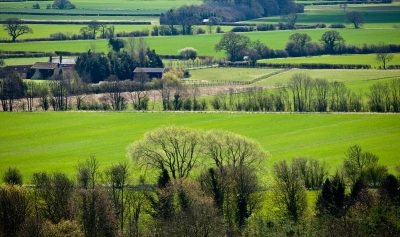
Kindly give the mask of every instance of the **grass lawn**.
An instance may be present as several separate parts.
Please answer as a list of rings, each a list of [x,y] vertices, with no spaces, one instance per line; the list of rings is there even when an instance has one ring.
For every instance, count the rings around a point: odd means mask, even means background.
[[[66,172],[73,176],[78,161],[83,161],[94,153],[104,167],[115,162],[126,161],[126,149],[129,144],[143,137],[145,132],[158,127],[172,124],[200,129],[224,129],[244,135],[256,140],[271,155],[260,167],[266,179],[269,175],[270,169],[273,163],[279,160],[300,156],[314,157],[327,162],[332,173],[336,167],[342,163],[346,149],[353,144],[360,144],[363,148],[379,155],[381,164],[388,165],[391,169],[400,164],[396,157],[400,151],[400,114],[276,114],[216,113],[124,113],[102,112],[39,112],[35,113],[0,113],[0,172],[10,166],[19,167],[27,179],[33,172],[42,171],[57,171]]]
[[[38,20],[127,20],[148,21],[157,22],[159,21],[159,17],[155,16],[89,16],[75,15],[71,16],[63,15],[42,15],[20,14],[1,14],[0,12],[0,20],[5,20],[11,18],[17,18],[31,20],[31,19]]]
[[[282,58],[274,59],[269,59],[259,60],[259,62],[266,63],[290,63],[294,64],[307,63],[315,63],[338,64],[365,64],[370,65],[373,67],[377,67],[382,65],[376,61],[376,54],[351,54],[349,55],[325,55],[321,56],[301,57]],[[400,64],[400,53],[395,53],[393,60],[388,63],[388,65],[395,65]]]
[[[357,91],[368,91],[369,87],[373,84],[379,81],[388,81],[394,78],[400,78],[400,70],[357,70],[327,69],[292,69],[292,70],[284,72],[261,81],[257,82],[256,85],[264,86],[285,85],[293,75],[299,73],[303,73],[308,75],[314,79],[325,79],[329,81],[339,81],[343,82],[351,89]]]
[[[187,47],[193,47],[197,49],[200,55],[208,55],[220,57],[224,56],[223,52],[215,52],[214,48],[221,38],[222,34],[213,34],[209,35],[173,36],[149,37],[145,38],[146,43],[160,54],[177,54],[178,50]],[[17,51],[30,51],[53,52],[57,50],[73,52],[81,52],[86,51],[90,48],[95,48],[96,50],[105,52],[109,50],[106,40],[79,40],[77,41],[62,41],[40,42],[6,43],[0,44],[0,50]],[[392,29],[363,29],[359,30],[347,29],[338,30],[348,44],[362,45],[363,44],[377,44],[381,42],[396,44],[400,44],[400,30]],[[278,31],[244,33],[253,40],[259,40],[267,44],[270,48],[277,49],[283,49],[290,35],[297,32],[309,34],[314,41],[318,41],[323,33],[329,29],[313,29],[314,30]]]
[[[274,69],[252,68],[206,68],[208,69],[191,70],[190,73],[191,77],[187,79],[194,80],[203,80],[212,81],[216,80],[231,81],[250,81],[257,78],[271,73],[281,69]]]

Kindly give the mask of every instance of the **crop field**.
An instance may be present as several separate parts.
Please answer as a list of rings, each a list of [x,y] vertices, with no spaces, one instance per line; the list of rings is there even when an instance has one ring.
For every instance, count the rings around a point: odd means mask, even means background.
[[[293,75],[299,73],[306,74],[315,79],[325,79],[329,81],[340,81],[345,83],[348,87],[357,91],[363,91],[368,90],[369,86],[379,81],[387,81],[391,79],[400,77],[400,70],[355,70],[333,69],[291,69],[291,70],[284,72],[261,81],[257,82],[256,85],[265,86],[272,86],[285,85]]]
[[[205,55],[223,57],[223,52],[215,52],[214,48],[222,36],[221,34],[212,34],[210,35],[172,36],[146,37],[145,40],[149,47],[153,48],[160,54],[170,54],[175,55],[181,49],[187,47],[193,47],[197,49],[200,55]],[[62,41],[40,42],[7,43],[0,44],[1,50],[14,51],[28,51],[51,52],[58,50],[73,52],[83,52],[91,48],[95,47],[97,51],[108,51],[107,40],[78,40],[76,41]],[[400,44],[400,30],[392,29],[361,29],[359,30],[345,29],[338,30],[345,40],[347,44],[361,45],[366,44],[377,44],[381,42],[389,42],[395,44]],[[284,31],[256,32],[244,33],[253,40],[259,40],[267,44],[270,48],[277,49],[283,49],[290,35],[296,32],[309,34],[314,41],[318,41],[322,34],[329,29],[314,29],[312,30]]]
[[[273,63],[289,63],[293,64],[308,63],[315,63],[338,64],[365,64],[370,65],[373,67],[377,67],[381,65],[376,60],[376,54],[352,54],[350,55],[325,55],[321,56],[299,57],[283,58],[273,59],[269,59],[259,60],[258,62],[275,64]],[[386,65],[396,65],[400,64],[400,54],[396,53],[398,54],[394,54],[394,59]]]
[[[9,166],[17,166],[28,178],[33,172],[46,170],[67,172],[72,176],[78,161],[83,161],[94,153],[104,167],[114,162],[126,161],[126,149],[129,144],[143,137],[145,132],[163,125],[175,124],[200,129],[220,129],[232,131],[249,137],[256,140],[271,155],[263,163],[261,168],[268,172],[268,168],[276,161],[300,156],[313,157],[327,162],[331,170],[335,169],[342,161],[347,148],[354,144],[359,144],[366,149],[379,155],[381,163],[387,165],[391,168],[398,164],[396,158],[400,150],[400,115],[388,114],[259,114],[237,113],[167,113],[163,112],[133,113],[66,112],[62,113],[0,113],[0,170],[4,170]]]
[[[308,6],[305,7],[305,13],[299,15],[297,24],[317,24],[324,23],[328,25],[333,23],[338,24],[344,24],[348,27],[352,28],[351,24],[346,23],[346,12],[357,11],[362,13],[365,28],[388,28],[397,27],[400,23],[400,18],[398,17],[400,13],[400,6],[397,2],[392,4],[380,4],[360,5],[356,4],[347,6],[346,11],[339,5]],[[265,17],[257,19],[247,21],[249,22],[258,23],[278,23],[282,21],[281,17]]]
[[[230,81],[250,81],[262,76],[281,70],[277,69],[253,68],[209,68],[207,69],[191,70],[190,73],[191,77],[188,79],[193,80],[200,80],[213,81],[217,80]]]
[[[202,1],[194,0],[174,0],[170,1],[156,0],[137,0],[133,1],[129,0],[104,0],[100,1],[86,0],[74,0],[73,3],[77,7],[74,9],[68,10],[68,13],[105,13],[122,14],[126,13],[151,14],[158,14],[171,8],[189,4],[200,4]],[[22,2],[0,2],[0,9],[4,12],[10,11],[15,12],[40,12],[44,13],[49,12],[66,12],[54,9],[46,9],[46,6],[52,2],[44,1],[24,1]],[[32,5],[38,3],[39,3],[41,9],[32,9]]]

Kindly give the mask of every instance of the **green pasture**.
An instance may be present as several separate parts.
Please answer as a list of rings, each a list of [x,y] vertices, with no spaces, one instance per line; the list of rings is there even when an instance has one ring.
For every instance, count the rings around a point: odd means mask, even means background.
[[[21,14],[1,14],[0,12],[0,20],[5,20],[11,18],[17,18],[29,20],[84,20],[126,20],[147,21],[158,22],[160,17],[156,16],[96,16],[66,15],[43,15]]]
[[[191,77],[187,79],[194,80],[198,80],[213,81],[217,80],[222,81],[250,81],[262,76],[278,71],[280,70],[277,69],[253,68],[209,68],[205,69],[191,70],[190,73]]]
[[[215,52],[214,48],[221,38],[222,34],[213,34],[209,35],[176,36],[170,36],[148,37],[145,38],[146,43],[160,54],[171,54],[176,55],[179,50],[186,47],[193,47],[197,49],[200,55],[205,55],[221,57],[224,55],[223,52]],[[0,43],[0,50],[17,51],[28,51],[51,52],[57,51],[82,52],[94,47],[96,50],[105,52],[109,50],[106,40],[78,40],[76,41],[62,41],[40,42],[4,43]],[[342,29],[337,31],[339,31],[348,44],[354,44],[360,46],[364,44],[377,44],[381,42],[396,44],[400,44],[400,30],[392,29],[363,29],[359,30],[347,29]],[[306,33],[310,35],[314,41],[318,41],[323,33],[329,29],[313,29],[311,30],[257,32],[244,33],[253,40],[259,40],[267,44],[270,48],[277,49],[284,49],[289,36],[294,33]]]
[[[49,38],[51,34],[58,33],[62,32],[67,35],[80,34],[80,28],[87,26],[83,24],[29,24],[33,31],[33,33],[21,35],[18,39],[41,38]],[[115,29],[115,33],[124,32],[129,32],[143,30],[151,30],[153,26],[151,25],[127,25],[121,24],[123,25],[114,24]],[[7,34],[3,27],[1,27],[0,32],[1,38],[6,37],[11,38]],[[100,30],[97,33],[98,37],[100,34]]]
[[[367,92],[370,86],[375,83],[379,81],[388,81],[394,78],[400,78],[400,70],[377,70],[373,69],[369,70],[358,70],[336,69],[292,69],[287,71],[258,82],[254,85],[265,86],[279,86],[286,85],[289,80],[294,75],[299,73],[308,75],[314,79],[325,79],[332,82],[337,81],[343,82],[351,89],[357,92],[360,91]]]
[[[249,137],[260,143],[263,149],[269,153],[269,158],[263,161],[260,167],[265,177],[269,176],[271,166],[276,161],[300,156],[316,158],[326,162],[332,171],[342,163],[347,148],[354,144],[360,144],[363,148],[379,155],[382,164],[388,165],[391,169],[398,165],[397,155],[400,151],[400,115],[396,114],[259,114],[237,113],[182,113],[150,112],[146,113],[124,112],[120,113],[108,112],[38,112],[36,113],[0,113],[0,170],[4,170],[10,166],[19,167],[27,179],[33,172],[44,171],[61,171],[73,176],[77,162],[86,160],[89,156],[94,154],[103,166],[107,166],[113,163],[127,160],[126,149],[129,144],[143,137],[144,133],[152,129],[165,125],[171,125],[186,126],[202,130],[219,129],[232,131]],[[142,168],[137,174],[144,172]]]
[[[400,23],[399,13],[400,15],[400,5],[396,4],[352,4],[354,5],[349,4],[345,10],[339,5],[306,6],[304,14],[299,14],[297,24],[315,24],[324,23],[328,25],[341,23],[351,28],[354,27],[350,24],[346,23],[346,12],[356,11],[362,14],[365,28],[393,28]],[[247,22],[260,23],[279,23],[285,20],[278,16],[273,17],[267,17],[250,20]]]
[[[18,12],[57,12],[80,13],[106,13],[123,14],[125,13],[158,14],[171,8],[189,4],[200,4],[202,1],[194,0],[167,0],[169,1],[161,0],[106,0],[74,0],[70,1],[76,6],[76,9],[66,10],[46,9],[47,5],[53,3],[50,1],[34,1],[12,2],[0,2],[0,9],[5,12],[7,11]],[[38,3],[39,3],[41,9],[32,9],[32,5]]]
[[[381,66],[381,63],[376,60],[376,54],[352,54],[348,55],[324,55],[320,56],[300,57],[283,58],[271,59],[266,59],[260,60],[257,62],[266,63],[272,63],[270,64],[279,63],[289,63],[293,64],[308,63],[315,63],[338,64],[365,64],[373,66],[371,67],[376,67]],[[393,59],[386,65],[396,65],[400,64],[400,53],[395,53]]]

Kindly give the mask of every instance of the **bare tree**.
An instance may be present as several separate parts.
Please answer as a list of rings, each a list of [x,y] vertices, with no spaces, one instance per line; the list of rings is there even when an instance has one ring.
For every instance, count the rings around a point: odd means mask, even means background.
[[[27,101],[28,109],[28,111],[33,111],[34,98],[35,98],[39,95],[38,93],[38,89],[39,87],[37,83],[31,81],[24,84],[26,84],[27,91],[26,89],[25,97]]]
[[[128,152],[129,156],[135,161],[141,165],[143,165],[155,168],[161,171],[167,169],[173,179],[184,178],[188,177],[193,169],[198,163],[201,153],[201,138],[199,133],[191,129],[172,126],[169,127],[163,127],[146,133],[144,139],[136,142],[131,145]]]
[[[347,23],[348,22],[353,24],[355,29],[359,29],[363,22],[363,18],[362,14],[358,12],[353,11],[346,14]]]
[[[123,86],[122,82],[118,81],[118,78],[113,75],[108,78],[106,82],[102,83],[101,85],[106,92],[107,94],[107,98],[110,103],[113,110],[118,111],[124,110],[126,107],[126,98],[122,95],[123,90]]]
[[[15,18],[11,18],[7,20],[6,21],[4,25],[4,29],[12,38],[12,42],[16,42],[16,39],[20,36],[29,33],[33,33],[33,30],[28,26],[23,24],[23,22],[19,19]]]

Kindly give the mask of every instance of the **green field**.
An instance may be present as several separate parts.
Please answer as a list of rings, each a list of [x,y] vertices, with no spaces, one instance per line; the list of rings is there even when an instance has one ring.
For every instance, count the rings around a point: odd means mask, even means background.
[[[200,4],[202,1],[194,0],[141,0],[103,0],[99,1],[93,0],[73,0],[72,3],[76,5],[76,9],[66,10],[46,9],[46,6],[52,2],[46,1],[35,1],[13,2],[0,2],[0,8],[4,12],[8,11],[17,12],[54,12],[83,13],[111,13],[116,14],[133,13],[146,14],[158,14],[171,8],[189,4]],[[32,5],[38,3],[42,9],[32,9]]]
[[[94,153],[103,166],[109,165],[114,162],[127,160],[126,155],[126,149],[129,144],[138,139],[142,138],[145,132],[163,125],[169,125],[173,124],[200,129],[222,129],[232,131],[255,139],[270,155],[269,159],[265,160],[260,168],[268,175],[269,169],[275,161],[301,156],[307,156],[314,157],[327,162],[331,171],[341,164],[346,150],[350,145],[359,144],[366,149],[379,155],[381,162],[391,168],[400,164],[397,158],[400,151],[400,115],[396,114],[265,114],[229,113],[145,113],[79,112],[65,112],[61,113],[51,112],[37,113],[0,113],[0,171],[10,166],[16,166],[28,177],[34,172],[46,170],[67,172],[72,176],[78,161],[83,161]]]
[[[350,24],[346,23],[346,12],[356,11],[362,13],[365,28],[389,28],[396,27],[400,22],[399,13],[400,15],[400,6],[397,2],[392,4],[348,4],[346,11],[338,5],[306,6],[304,14],[299,14],[297,24],[317,24],[324,23],[328,25],[333,24],[344,24],[348,27],[354,27]],[[281,17],[277,16],[272,17],[267,17],[250,20],[247,22],[262,23],[278,23],[282,21]]]
[[[207,55],[221,57],[223,56],[223,52],[216,53],[214,49],[215,46],[222,36],[221,34],[213,34],[209,35],[173,36],[146,37],[145,40],[150,47],[155,49],[160,54],[177,54],[178,50],[187,47],[193,47],[197,49],[200,55]],[[79,40],[77,41],[62,41],[40,42],[6,43],[0,44],[0,50],[17,51],[28,51],[53,52],[57,50],[73,52],[82,52],[94,47],[99,51],[105,52],[109,50],[106,40]],[[377,44],[381,42],[396,44],[400,44],[400,30],[392,29],[363,29],[359,30],[347,29],[338,30],[344,38],[348,44],[362,45],[365,44]],[[318,41],[321,36],[328,29],[314,29],[312,30],[282,31],[258,32],[244,33],[254,40],[259,40],[267,44],[270,48],[277,49],[283,49],[290,35],[296,32],[309,34],[313,40]]]
[[[206,68],[208,69],[191,70],[190,73],[191,77],[188,79],[193,80],[200,80],[213,81],[217,80],[224,81],[250,81],[262,76],[278,71],[280,69],[274,69],[252,68]]]
[[[400,70],[354,70],[330,69],[291,69],[291,70],[279,74],[258,82],[254,85],[265,86],[274,86],[285,85],[293,75],[299,73],[303,73],[308,75],[312,78],[317,79],[325,79],[329,81],[339,81],[343,82],[351,89],[357,91],[363,91],[363,93],[367,92],[370,86],[375,83],[379,81],[388,81],[394,78],[400,78]]]
[[[33,33],[23,35],[19,37],[19,39],[38,38],[49,38],[51,34],[57,33],[61,32],[67,35],[80,34],[80,28],[87,26],[83,24],[30,24],[29,27],[32,27]],[[124,32],[128,32],[142,30],[151,30],[153,26],[151,25],[122,25],[114,24],[115,29],[115,33]],[[0,34],[4,38],[7,34],[2,26],[0,29]],[[100,34],[100,30],[97,33],[98,37]]]
[[[266,59],[260,60],[257,62],[266,63],[272,63],[270,64],[279,63],[289,63],[293,64],[308,63],[315,63],[338,64],[365,64],[370,65],[373,67],[377,67],[382,65],[376,61],[376,54],[352,54],[350,55],[325,55],[321,56],[301,57],[282,58],[272,59]],[[394,59],[387,64],[389,65],[396,65],[400,64],[400,54],[398,53],[394,55]]]

